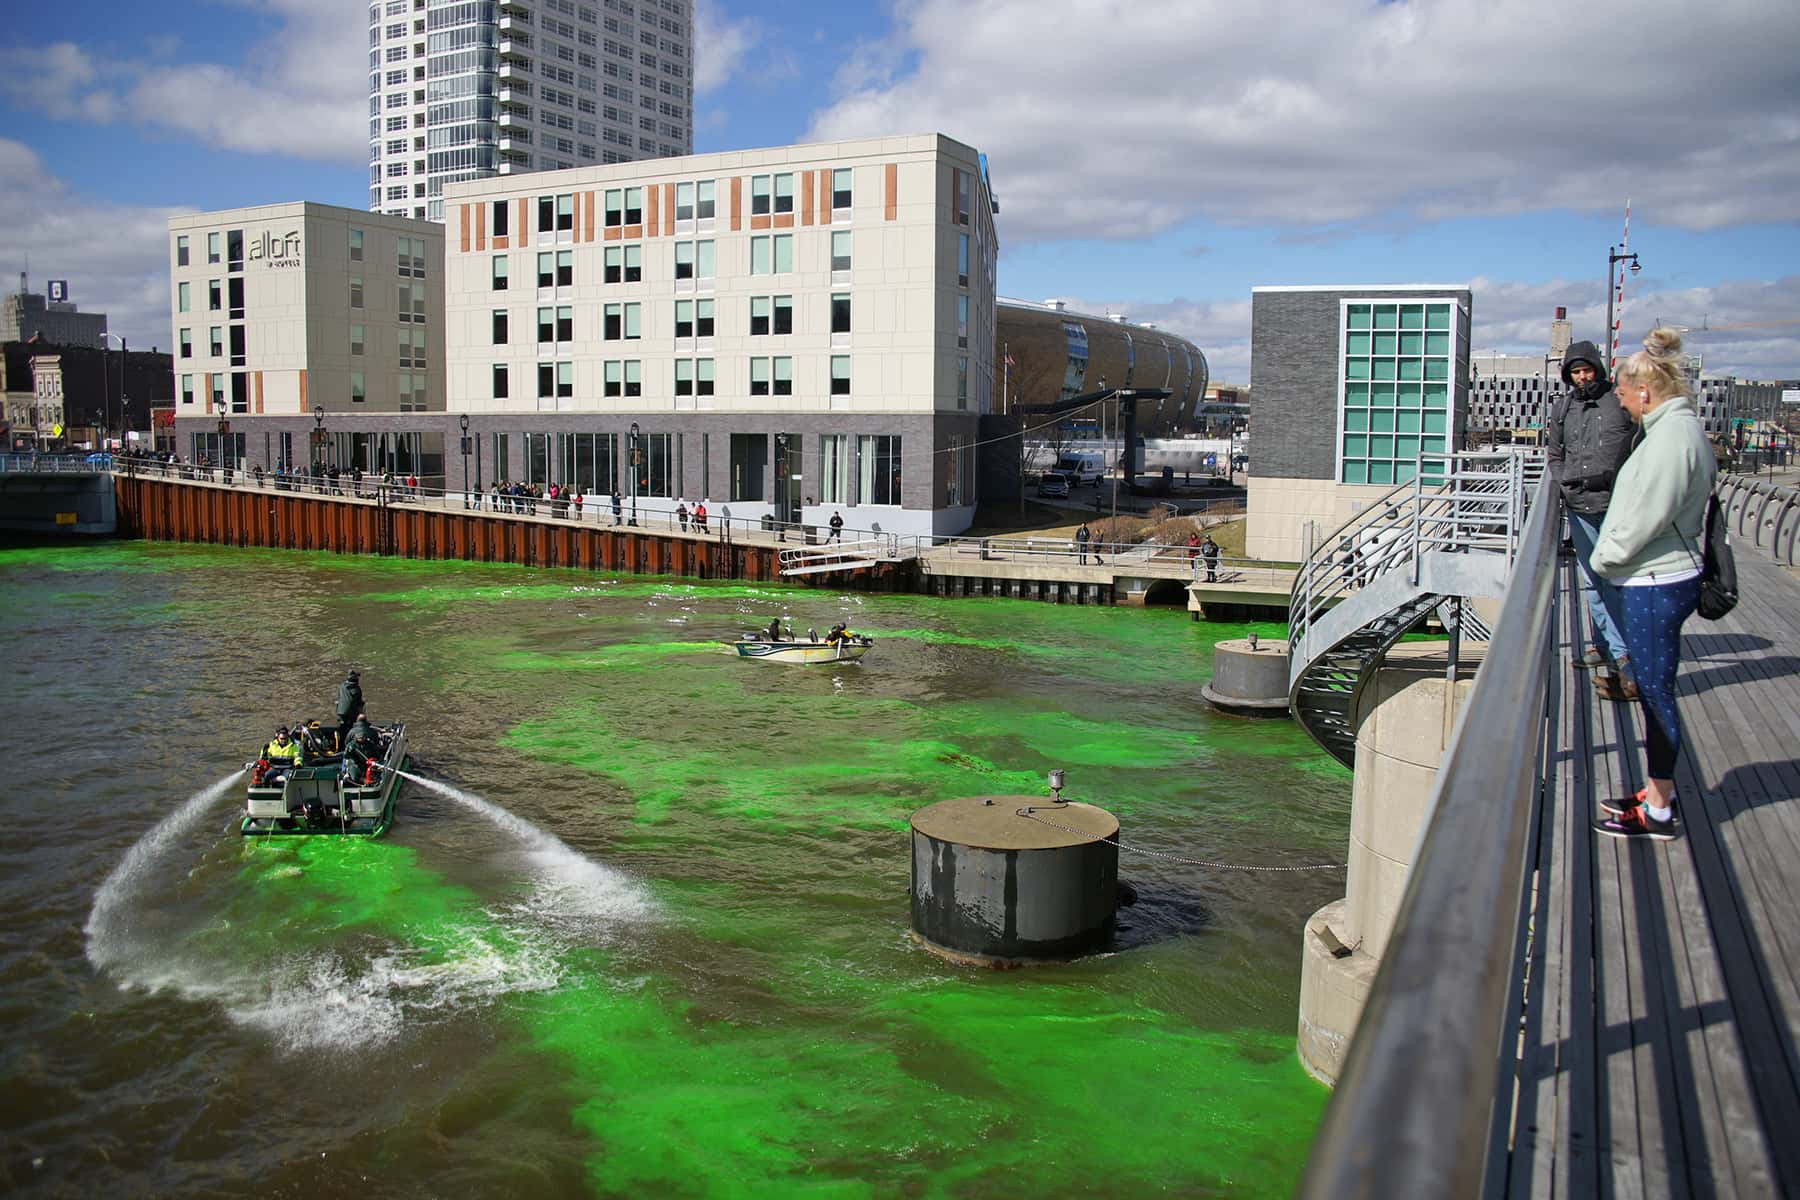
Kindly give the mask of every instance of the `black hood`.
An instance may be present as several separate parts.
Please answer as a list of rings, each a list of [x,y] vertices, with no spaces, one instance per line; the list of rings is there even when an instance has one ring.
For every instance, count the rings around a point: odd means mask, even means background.
[[[1604,392],[1610,385],[1603,355],[1595,344],[1589,341],[1579,341],[1571,344],[1565,353],[1561,370],[1561,376],[1564,383],[1573,386],[1570,376],[1571,368],[1576,362],[1585,362],[1597,372],[1596,384],[1601,385],[1598,390]]]

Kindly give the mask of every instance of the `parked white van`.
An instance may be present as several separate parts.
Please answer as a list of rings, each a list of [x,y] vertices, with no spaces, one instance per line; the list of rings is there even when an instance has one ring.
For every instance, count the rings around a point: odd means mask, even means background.
[[[1072,486],[1084,484],[1098,484],[1105,473],[1104,456],[1098,452],[1066,452],[1058,457],[1054,470],[1067,478]]]

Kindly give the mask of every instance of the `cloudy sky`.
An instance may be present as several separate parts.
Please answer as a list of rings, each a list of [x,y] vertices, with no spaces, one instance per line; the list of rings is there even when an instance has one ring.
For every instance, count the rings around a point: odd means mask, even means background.
[[[1247,381],[1250,288],[1260,284],[1471,283],[1477,348],[1539,351],[1554,305],[1568,305],[1579,336],[1602,337],[1607,249],[1620,240],[1627,197],[1643,271],[1631,281],[1623,325],[1628,343],[1657,319],[1687,326],[1709,373],[1800,378],[1800,4],[1790,0],[1637,1],[1345,0],[890,0],[699,0],[697,152],[886,133],[937,130],[986,150],[1001,207],[1001,293],[1127,314],[1192,336],[1210,356],[1215,380]],[[303,198],[361,208],[366,204],[366,5],[359,0],[64,0],[10,14],[0,63],[0,270],[68,280],[82,307],[105,310],[134,346],[169,344],[164,223],[169,213]]]

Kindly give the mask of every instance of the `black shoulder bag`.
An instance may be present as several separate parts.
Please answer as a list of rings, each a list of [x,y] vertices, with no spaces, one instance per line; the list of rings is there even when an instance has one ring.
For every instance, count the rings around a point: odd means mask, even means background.
[[[1697,609],[1700,616],[1708,620],[1719,620],[1734,609],[1739,599],[1738,581],[1733,552],[1730,546],[1723,508],[1716,494],[1709,495],[1702,535],[1700,588]],[[1686,540],[1672,521],[1672,526],[1685,544]]]

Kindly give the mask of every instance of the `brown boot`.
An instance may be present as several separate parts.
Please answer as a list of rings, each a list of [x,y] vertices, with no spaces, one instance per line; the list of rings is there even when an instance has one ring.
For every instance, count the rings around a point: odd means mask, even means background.
[[[1604,700],[1617,701],[1633,700],[1637,698],[1636,686],[1615,673],[1604,673],[1596,672],[1593,679],[1595,690],[1598,697]]]

